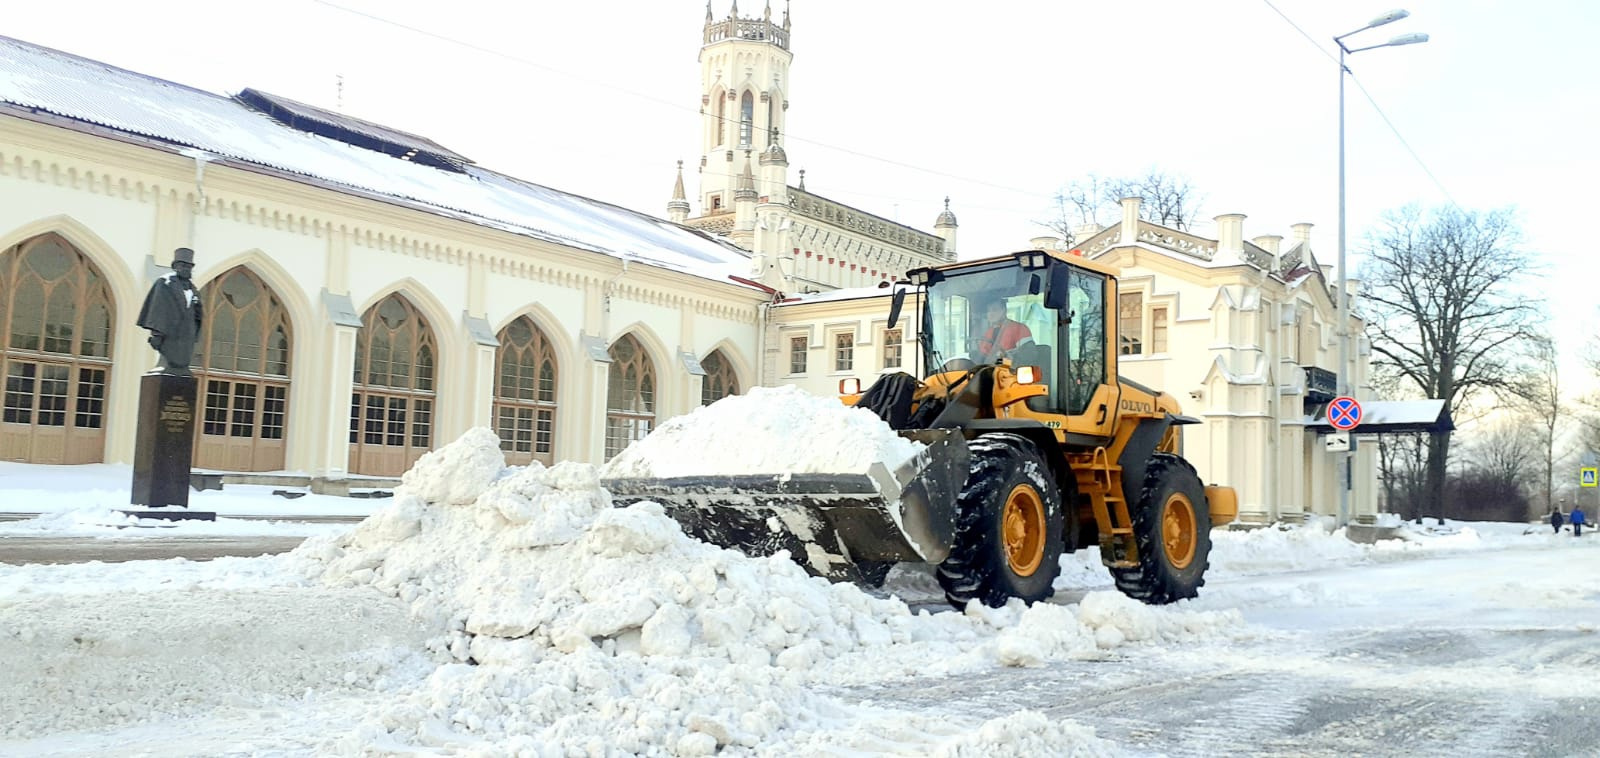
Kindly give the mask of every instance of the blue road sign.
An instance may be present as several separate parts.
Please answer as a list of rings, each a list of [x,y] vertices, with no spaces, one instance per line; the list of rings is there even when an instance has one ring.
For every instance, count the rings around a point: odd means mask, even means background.
[[[1358,401],[1351,397],[1341,396],[1330,402],[1327,410],[1327,414],[1330,425],[1339,430],[1350,430],[1358,426],[1362,417],[1362,409]]]

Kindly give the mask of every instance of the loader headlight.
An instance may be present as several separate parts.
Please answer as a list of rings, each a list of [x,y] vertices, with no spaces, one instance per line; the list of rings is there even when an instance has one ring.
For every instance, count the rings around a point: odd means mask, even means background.
[[[1045,252],[1036,250],[1025,252],[1017,256],[1023,269],[1030,270],[1042,269],[1046,267],[1049,258]]]
[[[861,383],[859,378],[846,378],[839,381],[839,394],[844,395],[860,394],[861,390]]]
[[[1041,367],[1033,366],[1022,366],[1015,369],[1018,384],[1034,384],[1040,382],[1042,375]]]

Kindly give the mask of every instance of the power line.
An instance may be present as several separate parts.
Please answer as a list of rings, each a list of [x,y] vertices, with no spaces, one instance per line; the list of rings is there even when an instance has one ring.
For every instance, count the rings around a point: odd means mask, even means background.
[[[675,109],[709,116],[702,110],[687,107],[677,102],[618,86],[608,81],[593,79],[542,63],[425,29],[327,0],[311,0],[316,4],[468,49],[521,64]],[[857,157],[933,175],[1041,199],[1050,196],[1035,190],[1027,190],[920,166],[826,143],[795,136],[791,133],[784,135],[787,139]],[[727,117],[714,117],[730,125],[743,123]]]
[[[1407,140],[1353,71],[1346,68],[1344,73],[1348,73],[1358,89],[1377,113],[1394,136],[1441,193],[1450,205],[1460,207],[1451,194]],[[1270,0],[1262,0],[1266,5],[1310,43],[1319,52],[1337,64],[1339,60]]]

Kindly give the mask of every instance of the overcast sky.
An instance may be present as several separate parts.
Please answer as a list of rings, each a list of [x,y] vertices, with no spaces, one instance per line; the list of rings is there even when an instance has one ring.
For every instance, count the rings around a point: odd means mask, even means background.
[[[1289,224],[1311,221],[1318,259],[1332,264],[1337,252],[1337,80],[1331,39],[1395,7],[1398,1],[1242,0],[1143,2],[1028,0],[983,4],[962,0],[798,0],[791,5],[793,31],[787,147],[792,170],[805,169],[808,190],[930,231],[946,194],[959,219],[962,257],[1015,250],[1040,233],[1057,189],[1088,174],[1133,175],[1155,168],[1185,177],[1202,193],[1200,232],[1211,234],[1215,214],[1245,213],[1245,235],[1289,234]],[[699,154],[699,48],[706,5],[698,0],[505,3],[501,0],[282,0],[236,12],[213,0],[61,1],[8,7],[1,33],[216,92],[231,93],[248,86],[331,108],[341,105],[347,113],[427,136],[483,165],[546,185],[664,217],[676,160],[685,160],[692,197]],[[1518,209],[1529,247],[1547,263],[1545,281],[1568,365],[1575,368],[1583,340],[1595,331],[1600,252],[1587,236],[1599,173],[1600,75],[1600,4],[1579,1],[1408,0],[1410,18],[1350,39],[1353,47],[1412,32],[1431,34],[1428,44],[1358,52],[1350,67],[1421,161],[1416,160],[1358,88],[1347,89],[1349,248],[1354,266],[1366,234],[1384,211],[1410,203]],[[760,15],[762,2],[743,0],[740,15]],[[715,16],[726,17],[730,0],[713,0]]]

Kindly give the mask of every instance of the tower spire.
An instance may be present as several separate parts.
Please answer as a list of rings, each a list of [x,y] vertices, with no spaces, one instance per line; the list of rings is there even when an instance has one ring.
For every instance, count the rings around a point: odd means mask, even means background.
[[[677,175],[671,199],[667,205],[669,220],[680,223],[686,220],[691,207],[686,198],[683,177],[683,160],[678,160],[677,165]]]

